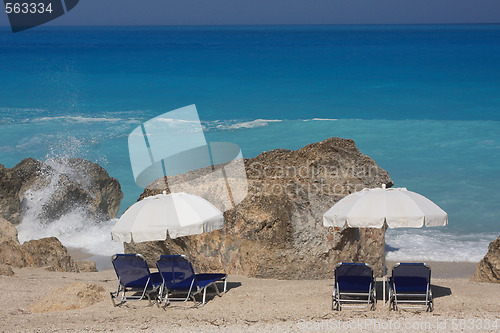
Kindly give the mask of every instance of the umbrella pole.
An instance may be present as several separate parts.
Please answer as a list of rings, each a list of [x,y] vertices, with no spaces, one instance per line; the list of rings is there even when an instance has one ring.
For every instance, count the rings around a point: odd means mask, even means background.
[[[385,307],[386,301],[386,288],[387,274],[386,261],[385,242],[385,233],[387,229],[387,225],[388,224],[384,223],[383,230],[384,251],[383,260],[382,265],[383,263],[383,303]]]

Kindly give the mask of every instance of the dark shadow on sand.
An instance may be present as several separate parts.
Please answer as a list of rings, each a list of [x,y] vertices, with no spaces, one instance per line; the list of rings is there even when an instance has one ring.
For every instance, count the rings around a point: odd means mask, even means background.
[[[375,284],[376,290],[376,296],[377,300],[383,300],[383,281],[376,281],[376,286]],[[386,285],[386,299],[387,301],[388,289],[388,285]]]
[[[452,293],[451,289],[447,287],[444,287],[431,284],[431,289],[433,298],[437,298],[451,295]]]
[[[207,290],[206,297],[206,303],[210,302],[212,300],[216,297],[218,296],[214,288],[210,286]],[[226,293],[233,289],[240,287],[242,285],[241,282],[234,282],[228,281],[227,284]],[[221,297],[224,297],[223,291],[224,289],[224,283],[222,282],[217,282],[217,286],[221,294]],[[202,297],[202,293],[198,293],[195,297],[197,301],[201,301]],[[166,307],[175,307],[175,303],[171,303]],[[191,303],[191,300],[187,301]],[[193,306],[196,307],[196,305]]]
[[[206,300],[207,303],[215,298],[217,294],[214,287],[210,287],[207,289]],[[241,282],[234,282],[228,281],[227,284],[226,293],[233,289],[240,287],[242,285]],[[155,292],[150,293],[151,303],[146,296],[143,301],[150,303],[144,306],[152,306],[156,301],[157,293]],[[217,286],[221,294],[221,297],[223,297],[224,283],[222,282],[216,282]],[[197,301],[201,301],[202,293],[198,293],[195,297]],[[116,303],[116,306],[120,307],[123,305],[127,304],[127,302]],[[171,303],[167,306],[168,308],[175,307],[177,303],[173,302],[175,303]],[[142,292],[137,292],[134,294],[129,294],[129,295],[137,296],[141,295]],[[192,303],[191,298],[186,302]],[[192,306],[196,307],[196,303]],[[142,304],[142,302],[137,302]],[[138,304],[133,304],[136,305]]]
[[[217,294],[212,286],[207,289],[206,300],[208,302],[217,296]],[[237,288],[241,286],[241,282],[234,282],[228,281],[227,284],[226,289],[226,293],[233,289]],[[222,295],[224,288],[224,284],[221,282],[217,282],[217,286]],[[197,295],[197,299],[201,299],[201,293]]]
[[[234,282],[228,281],[227,284],[227,291],[240,287],[242,285],[241,282]],[[222,289],[224,288],[220,289],[220,290],[224,290]]]
[[[451,295],[452,293],[451,289],[447,287],[438,286],[438,285],[431,284],[431,286],[432,294],[433,298],[437,298]],[[377,300],[383,300],[383,281],[376,281],[376,290]],[[389,284],[387,284],[386,287],[386,301],[388,298],[389,288]]]

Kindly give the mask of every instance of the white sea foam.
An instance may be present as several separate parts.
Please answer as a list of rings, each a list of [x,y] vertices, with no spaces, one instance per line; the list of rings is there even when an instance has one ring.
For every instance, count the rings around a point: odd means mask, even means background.
[[[276,123],[281,122],[284,120],[274,119],[254,119],[256,120],[246,121],[233,120],[231,121],[223,121],[217,120],[219,121],[205,122],[203,123],[204,127],[209,130],[211,129],[222,130],[231,130],[248,129],[267,126],[271,123]]]
[[[439,261],[462,262],[479,262],[487,252],[489,243],[498,236],[486,233],[461,235],[453,234],[433,228],[422,230],[387,230],[386,235],[386,260],[395,261]]]
[[[10,112],[14,113],[25,112],[43,112],[46,110],[39,108],[27,108],[9,107],[0,107],[0,112]]]
[[[44,117],[36,118],[32,120],[27,119],[26,122],[45,122],[52,121],[56,120],[63,121],[70,123],[89,123],[100,122],[98,123],[106,122],[117,123],[115,122],[127,121],[124,119],[118,118],[96,117],[71,116],[55,116],[51,117]]]
[[[203,126],[205,130],[230,130],[249,129],[268,126],[273,123],[279,123],[287,120],[281,119],[256,119],[254,120],[222,120],[206,121],[202,121]],[[309,119],[304,119],[300,121],[306,122],[313,121],[336,121],[339,119],[331,118],[313,118]]]
[[[340,119],[332,118],[314,118],[310,119],[304,119],[303,121],[307,122],[308,121],[337,121]]]
[[[196,120],[187,120],[171,118],[162,118],[161,116],[152,119],[153,121],[157,121],[166,123],[171,124],[190,124],[197,125],[199,122]]]
[[[123,245],[112,241],[110,235],[110,231],[116,222],[116,219],[98,223],[85,217],[85,210],[76,208],[74,210],[56,220],[49,223],[45,223],[36,218],[24,217],[22,223],[17,227],[18,231],[18,236],[21,243],[29,240],[55,236],[67,247],[81,249],[89,254],[109,256],[115,253],[123,253]]]
[[[23,216],[21,224],[17,227],[20,243],[30,240],[53,236],[58,238],[66,247],[80,248],[89,253],[97,255],[111,255],[118,252],[123,252],[123,244],[111,242],[110,230],[117,220],[101,221],[95,221],[89,217],[88,207],[75,205],[65,214],[55,220],[47,221],[42,215],[52,199],[60,190],[62,176],[76,183],[84,189],[92,186],[90,179],[72,169],[64,160],[49,160],[44,163],[51,167],[43,170],[47,173],[45,178],[49,181],[42,186],[31,188],[25,192],[23,200]]]

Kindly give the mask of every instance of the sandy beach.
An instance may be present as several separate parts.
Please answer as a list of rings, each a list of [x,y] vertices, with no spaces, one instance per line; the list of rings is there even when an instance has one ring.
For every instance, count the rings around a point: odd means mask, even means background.
[[[117,279],[113,269],[92,273],[71,273],[49,272],[41,268],[28,268],[14,269],[15,275],[11,277],[0,276],[2,332],[39,332],[60,331],[64,332],[105,331],[134,332],[138,331],[159,332],[169,331],[182,332],[202,332],[213,331],[236,332],[246,331],[259,332],[277,331],[282,332],[321,331],[344,332],[367,332],[400,331],[414,332],[432,330],[446,332],[454,331],[495,332],[500,331],[500,289],[498,284],[468,282],[468,277],[474,264],[466,263],[432,263],[433,269],[432,286],[436,309],[431,313],[414,310],[390,311],[381,300],[381,285],[378,285],[379,300],[375,311],[346,309],[340,312],[331,310],[331,297],[333,280],[315,280],[291,281],[249,278],[242,276],[229,276],[228,292],[221,297],[210,297],[208,302],[203,308],[193,308],[193,302],[172,304],[165,309],[150,304],[147,300],[127,303],[119,307],[114,307],[108,294],[116,288]],[[34,302],[60,288],[75,282],[95,284],[104,287],[103,300],[84,309],[42,313],[32,313],[30,308]]]

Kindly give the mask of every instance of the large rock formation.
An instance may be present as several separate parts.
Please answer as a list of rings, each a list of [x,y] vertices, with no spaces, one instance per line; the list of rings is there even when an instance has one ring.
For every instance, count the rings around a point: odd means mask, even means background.
[[[107,220],[116,217],[123,194],[117,179],[109,177],[106,171],[96,163],[80,159],[66,159],[50,160],[44,163],[30,158],[24,160],[11,169],[6,168],[0,164],[0,216],[17,225],[21,222],[23,215],[31,213],[38,215],[33,217],[45,222],[50,222],[77,208],[88,217],[96,221]]]
[[[0,217],[0,265],[5,265],[15,267],[46,267],[48,270],[70,272],[96,271],[95,263],[90,263],[89,261],[79,262],[74,261],[68,253],[66,247],[63,246],[57,238],[51,237],[28,241],[21,245],[17,239],[17,235],[15,227],[9,222]]]
[[[479,282],[483,282],[500,283],[500,235],[498,238],[490,243],[488,251],[484,258],[478,263],[475,273],[471,279],[473,281]]]
[[[48,270],[70,272],[77,272],[78,268],[76,264],[68,253],[67,250],[56,237],[50,237],[37,240],[31,240],[22,244],[21,248],[27,255],[29,266],[40,267],[48,267]]]
[[[11,170],[0,165],[0,264],[6,264],[16,267],[47,267],[52,270],[61,271],[95,271],[95,264],[88,262],[76,262],[71,259],[66,249],[56,238],[52,237],[29,241],[20,246],[17,236],[17,232],[13,225],[18,225],[24,220],[24,232],[28,231],[28,236],[24,235],[24,240],[37,236],[31,228],[31,222],[36,226],[51,223],[69,213],[76,212],[80,216],[90,221],[98,222],[111,219],[116,217],[123,194],[116,178],[111,178],[105,170],[97,164],[81,159],[67,159],[49,160],[43,163],[34,159],[29,158],[22,161]]]
[[[159,254],[187,254],[199,271],[220,271],[257,277],[289,279],[316,279],[331,278],[334,265],[342,261],[365,262],[373,265],[377,274],[381,275],[384,262],[385,247],[384,230],[376,229],[338,229],[322,227],[322,216],[332,205],[346,195],[367,187],[379,187],[384,183],[390,188],[393,184],[387,172],[379,167],[371,158],[362,154],[352,140],[332,138],[325,141],[308,145],[296,151],[280,149],[263,153],[256,157],[244,161],[248,180],[248,195],[240,204],[225,213],[225,226],[223,230],[197,236],[184,237],[163,242],[153,242],[125,244],[125,252],[141,253],[153,264]],[[169,189],[158,186],[165,181],[159,180],[144,191],[140,199]]]

